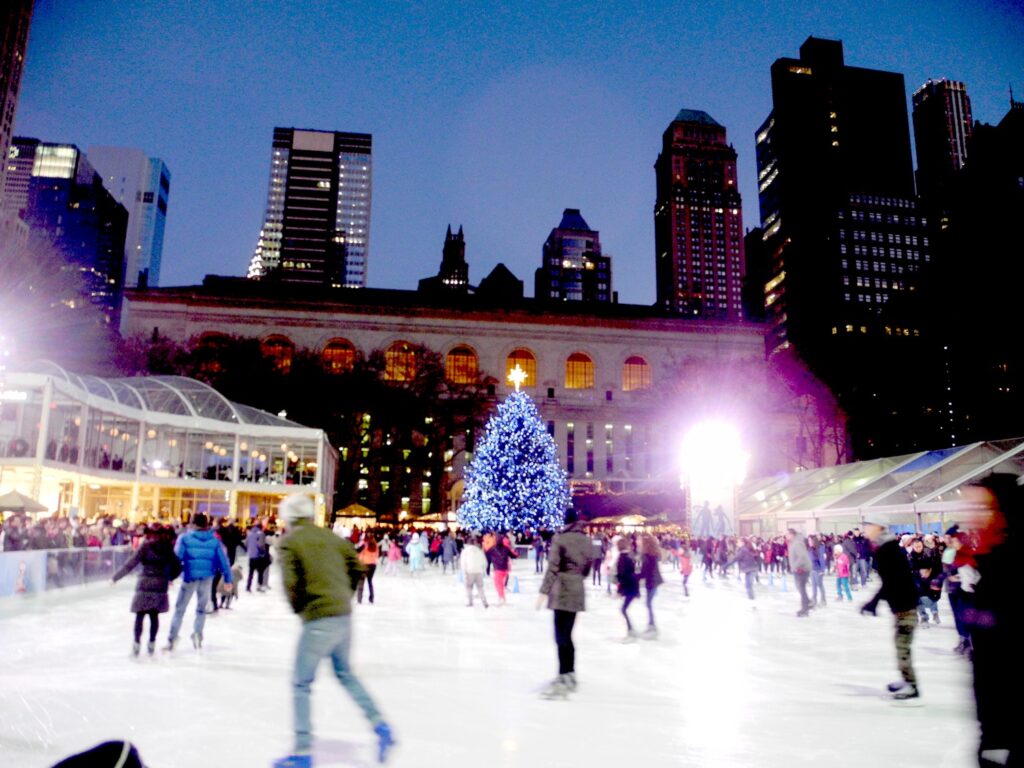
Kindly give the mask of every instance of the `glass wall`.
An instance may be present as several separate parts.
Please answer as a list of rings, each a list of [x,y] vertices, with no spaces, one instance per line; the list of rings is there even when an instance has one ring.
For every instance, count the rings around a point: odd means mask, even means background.
[[[16,390],[12,389],[3,391],[4,400],[0,402],[0,457],[23,458],[35,458],[39,434],[39,428],[42,412],[42,390]]]

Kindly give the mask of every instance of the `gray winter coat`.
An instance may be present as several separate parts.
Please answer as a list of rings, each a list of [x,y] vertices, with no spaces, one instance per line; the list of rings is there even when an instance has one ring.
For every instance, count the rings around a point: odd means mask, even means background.
[[[177,559],[169,543],[146,540],[133,555],[112,577],[115,582],[121,579],[141,564],[142,572],[138,578],[130,610],[135,613],[154,611],[161,613],[167,612],[169,608],[168,591],[173,561]]]
[[[806,541],[801,534],[791,540],[788,545],[789,553],[789,562],[790,568],[794,573],[798,571],[809,572],[812,570],[811,558]]]
[[[589,573],[593,562],[594,554],[593,544],[590,538],[585,534],[583,525],[578,522],[566,527],[554,537],[551,544],[547,569],[540,590],[541,594],[548,595],[548,609],[576,612],[585,611],[585,594],[584,579]]]

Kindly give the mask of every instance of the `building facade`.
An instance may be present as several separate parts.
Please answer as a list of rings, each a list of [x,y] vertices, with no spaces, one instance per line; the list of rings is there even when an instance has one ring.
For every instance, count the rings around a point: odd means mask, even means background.
[[[962,168],[967,159],[968,144],[973,128],[973,122],[970,100],[964,83],[943,78],[939,80],[929,80],[913,93],[913,110],[912,114],[917,161],[917,191],[923,198],[933,199],[942,194],[943,189],[947,187],[953,175]]]
[[[116,326],[124,283],[124,246],[128,217],[126,209],[106,190],[100,177],[81,150],[71,144],[57,144],[27,140],[24,146],[33,152],[33,163],[23,217],[31,230],[31,237],[39,238],[44,247],[54,247],[70,265],[80,272],[90,301],[101,308],[108,322]]]
[[[462,227],[460,226],[457,233],[453,234],[450,225],[447,229],[442,252],[442,259],[438,274],[433,277],[421,279],[419,283],[419,292],[437,296],[454,296],[467,294],[470,290],[469,279],[469,267],[465,257],[465,251],[466,245]]]
[[[125,245],[125,285],[133,288],[140,284],[159,285],[170,185],[170,172],[161,159],[148,156],[139,149],[119,147],[89,147],[87,157],[103,179],[104,186],[129,213]]]
[[[248,270],[248,277],[331,287],[366,287],[372,193],[372,136],[366,134],[275,127],[266,213],[259,240]]]
[[[655,222],[657,301],[659,307],[675,314],[712,319],[739,320],[743,318],[742,281],[745,269],[741,199],[736,178],[736,151],[726,142],[726,130],[704,111],[682,109],[663,134],[662,150],[655,164],[657,191]]]
[[[6,172],[8,153],[12,142],[21,78],[23,73],[34,0],[6,0],[0,7],[0,160],[5,164],[0,167],[0,195],[4,192],[4,176]],[[4,201],[0,199],[0,210],[6,207]]]
[[[611,257],[602,255],[599,232],[590,228],[578,209],[565,209],[559,225],[551,231],[543,246],[542,265],[535,273],[535,298],[547,302],[571,301],[602,302],[613,302],[611,267]]]
[[[795,467],[805,408],[768,394],[777,390],[778,375],[764,360],[762,328],[757,325],[664,317],[650,307],[610,304],[588,311],[530,301],[499,309],[471,295],[460,302],[431,302],[411,291],[363,290],[342,295],[285,295],[250,281],[240,281],[253,288],[216,286],[128,292],[121,330],[127,336],[159,334],[182,342],[200,340],[209,334],[260,338],[280,358],[303,348],[321,354],[327,367],[343,349],[349,357],[381,350],[398,367],[412,344],[440,353],[451,381],[461,382],[467,371],[484,373],[499,400],[512,389],[506,375],[517,365],[527,373],[523,389],[533,397],[558,447],[560,459],[577,493],[680,493],[679,446],[682,434],[696,422],[718,416],[739,424],[750,452],[750,473],[767,474]]]

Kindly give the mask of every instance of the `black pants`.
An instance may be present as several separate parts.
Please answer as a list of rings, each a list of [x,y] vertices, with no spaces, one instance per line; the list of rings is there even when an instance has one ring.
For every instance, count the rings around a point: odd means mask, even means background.
[[[602,577],[601,572],[603,562],[603,558],[595,558],[592,569],[592,583],[600,586]]]
[[[257,573],[257,583],[260,588],[265,585],[266,578],[265,574],[269,565],[268,558],[264,557],[259,557],[255,558],[251,558],[249,562],[249,567],[246,590],[250,592],[254,573]]]
[[[807,585],[809,580],[810,574],[804,571],[799,571],[794,573],[794,578],[801,597],[801,613],[807,613],[811,607],[811,603],[807,591]]]
[[[555,609],[554,614],[555,640],[557,645],[559,662],[559,674],[564,674],[574,672],[575,649],[572,639],[572,632],[576,617],[576,612],[559,610]]]
[[[371,605],[374,601],[373,577],[376,569],[376,564],[368,564],[365,572],[360,579],[357,589],[357,603],[362,603],[364,583],[368,588],[368,598]]]
[[[148,615],[150,619],[150,623],[149,642],[155,642],[157,636],[159,625],[159,612],[155,611],[139,612],[135,613],[134,632],[134,639],[135,643],[140,643],[142,635],[144,619]]]
[[[211,586],[211,599],[214,611],[218,610],[218,602],[217,597],[218,591],[218,587],[222,579],[222,575],[219,571],[214,575],[214,579]]]

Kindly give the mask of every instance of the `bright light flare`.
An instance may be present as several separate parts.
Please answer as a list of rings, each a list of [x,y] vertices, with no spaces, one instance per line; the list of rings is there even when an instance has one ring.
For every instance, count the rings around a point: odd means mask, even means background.
[[[749,455],[743,448],[739,431],[734,425],[724,421],[712,420],[697,424],[683,437],[680,453],[680,463],[683,474],[690,482],[713,488],[730,488],[742,482],[745,478]]]

